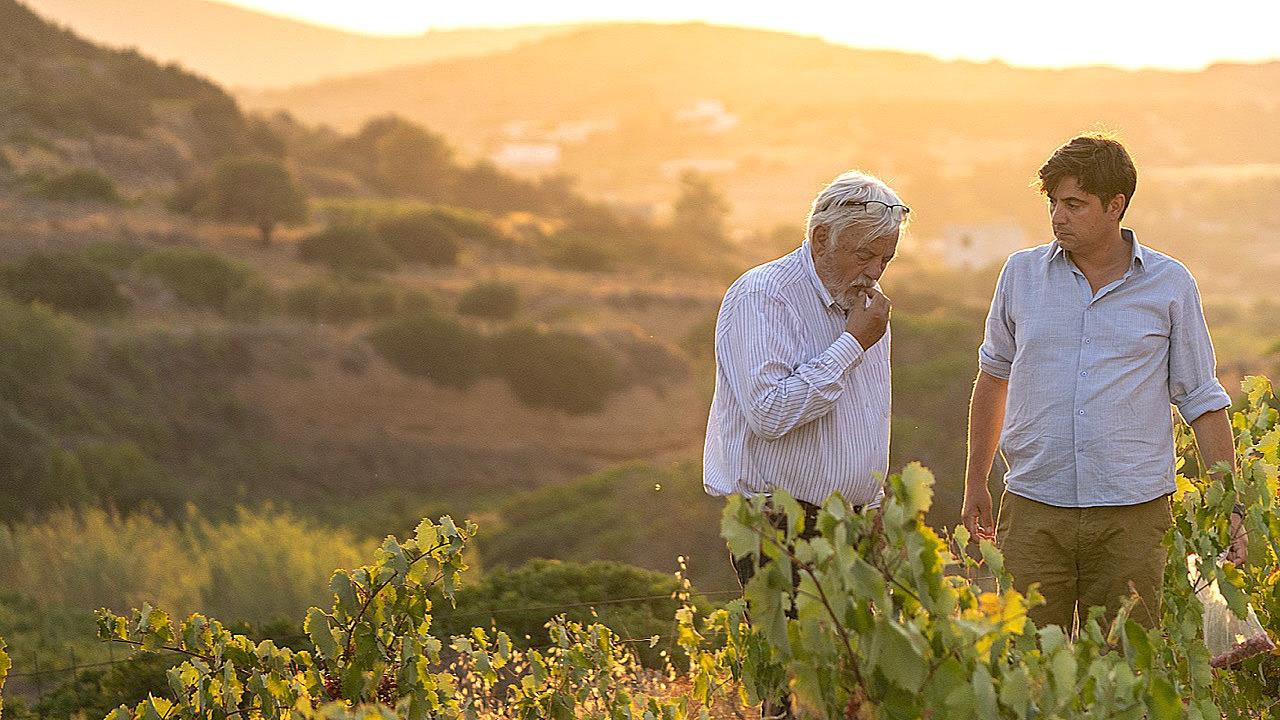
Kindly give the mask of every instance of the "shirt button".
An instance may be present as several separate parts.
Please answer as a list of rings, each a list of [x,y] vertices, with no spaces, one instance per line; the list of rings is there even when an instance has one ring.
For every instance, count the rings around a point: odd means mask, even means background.
[[[1086,344],[1090,344],[1091,340],[1091,339],[1086,337],[1083,341]]]
[[[1078,414],[1083,416],[1084,414],[1085,416],[1085,411],[1084,409],[1080,409],[1079,411],[1078,409]]]
[[[1081,371],[1080,374],[1083,377],[1087,376],[1087,371]]]

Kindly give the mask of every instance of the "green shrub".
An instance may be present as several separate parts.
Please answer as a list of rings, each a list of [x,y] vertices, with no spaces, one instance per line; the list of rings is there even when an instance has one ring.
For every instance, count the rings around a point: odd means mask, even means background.
[[[482,366],[483,340],[479,335],[457,322],[430,312],[402,313],[385,321],[375,328],[370,336],[370,342],[378,353],[403,372],[426,377],[441,385],[463,388],[469,387],[481,376]]]
[[[423,263],[435,266],[453,266],[457,264],[460,247],[460,237],[452,224],[430,211],[418,211],[391,216],[380,221],[377,225],[377,235],[403,260],[410,263]]]
[[[84,360],[85,354],[80,341],[80,331],[75,322],[39,304],[24,306],[0,295],[0,398],[7,399],[14,398],[22,392],[55,385],[69,377]]]
[[[146,254],[147,248],[135,242],[127,240],[118,241],[99,241],[74,249],[72,253],[91,263],[117,270],[125,270],[129,268],[141,257]]]
[[[60,202],[86,202],[119,203],[121,199],[111,178],[95,170],[80,168],[49,174],[35,172],[26,174],[23,178],[31,192],[47,199]]]
[[[619,361],[619,377],[622,387],[643,386],[660,389],[684,379],[689,376],[689,365],[679,352],[666,344],[649,336],[634,332],[618,332],[609,336],[608,340]]]
[[[434,207],[427,212],[431,217],[462,240],[492,247],[498,247],[508,244],[505,236],[488,215],[472,210],[453,207]]]
[[[199,609],[200,588],[208,584],[208,575],[173,526],[145,515],[121,516],[98,509],[74,510],[58,510],[34,523],[0,527],[0,586],[34,597],[45,604],[86,609],[139,607],[146,601],[188,612]],[[185,568],[184,572],[174,573],[175,566]]]
[[[462,314],[497,320],[507,320],[513,318],[519,312],[520,300],[519,292],[514,284],[500,281],[482,281],[473,285],[461,294],[458,304],[458,312]]]
[[[504,379],[518,399],[528,406],[561,409],[573,415],[601,411],[609,394],[621,386],[617,364],[587,337],[572,333],[522,327],[508,330],[491,339],[489,354],[497,374]]]
[[[4,269],[3,278],[6,288],[13,297],[23,302],[39,301],[63,311],[110,313],[123,311],[129,306],[128,300],[120,293],[115,279],[109,269],[80,255],[67,253],[48,255],[38,252],[27,255],[21,262]]]
[[[687,575],[700,589],[721,591],[738,587],[718,529],[723,500],[706,495],[702,487],[700,462],[687,462],[665,466],[637,463],[612,469],[564,483],[557,483],[507,496],[497,507],[497,520],[486,523],[478,538],[481,563],[490,573],[499,568],[515,568],[534,558],[550,558],[568,562],[613,561],[669,574],[677,569],[677,556],[687,559]]]
[[[166,248],[149,252],[138,260],[136,267],[140,273],[158,278],[171,290],[180,301],[192,307],[212,309],[224,313],[228,312],[233,297],[256,279],[254,273],[249,267],[216,254],[188,248]]]
[[[200,564],[207,570],[209,582],[201,588],[201,608],[210,615],[260,622],[302,617],[311,605],[322,604],[332,596],[327,590],[329,577],[336,567],[356,567],[373,549],[371,541],[358,542],[348,531],[332,528],[321,528],[291,516],[267,511],[255,512],[241,509],[232,521],[213,523],[201,520],[194,522],[189,530]]]
[[[367,270],[394,270],[400,263],[394,252],[367,227],[351,225],[337,225],[308,236],[299,244],[299,256],[303,261],[323,264],[340,271]]]
[[[326,322],[341,323],[389,316],[397,310],[398,299],[396,289],[383,283],[359,282],[340,277],[314,279],[285,291],[284,306],[289,314],[316,322]]]
[[[170,513],[181,509],[184,499],[172,480],[156,462],[145,454],[134,441],[93,443],[77,449],[76,455],[84,474],[86,486],[91,496],[101,499],[122,510],[132,510],[145,505],[156,504]]]
[[[543,240],[541,249],[544,257],[554,268],[577,271],[609,271],[615,269],[619,259],[616,251],[603,243],[591,240],[573,233],[560,233]]]
[[[672,575],[607,561],[577,563],[538,559],[513,570],[496,570],[476,584],[463,586],[456,596],[456,608],[446,601],[434,603],[433,627],[443,636],[469,633],[472,627],[494,627],[508,633],[517,646],[528,647],[545,637],[545,624],[561,613],[570,621],[601,622],[624,638],[647,639],[656,634],[668,640],[652,647],[646,642],[633,646],[647,667],[663,667],[663,652],[670,654],[675,646],[670,642],[671,620],[680,603],[673,598],[680,585]],[[642,598],[624,603],[612,602],[619,598]]]

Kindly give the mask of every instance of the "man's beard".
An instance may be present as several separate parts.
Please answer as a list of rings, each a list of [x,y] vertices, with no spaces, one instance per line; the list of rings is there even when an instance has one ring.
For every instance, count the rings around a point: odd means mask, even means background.
[[[831,278],[836,274],[835,270],[824,257],[815,258],[815,270],[820,280],[831,295],[834,302],[846,313],[858,303],[866,303],[861,295],[864,290],[874,287],[876,280],[863,274],[842,287],[837,287]]]
[[[840,308],[847,312],[859,304],[865,305],[864,291],[874,286],[874,281],[864,278],[860,278],[844,288],[832,293],[833,299]]]

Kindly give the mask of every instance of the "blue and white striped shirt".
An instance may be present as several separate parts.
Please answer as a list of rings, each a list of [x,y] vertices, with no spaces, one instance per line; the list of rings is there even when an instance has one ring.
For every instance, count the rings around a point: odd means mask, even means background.
[[[983,372],[1009,381],[1000,445],[1009,466],[1005,482],[1010,492],[1047,504],[1063,507],[1131,505],[1151,500],[1175,490],[1171,402],[1188,422],[1204,413],[1230,406],[1230,398],[1215,377],[1215,358],[1195,281],[1185,266],[1170,257],[1140,245],[1127,227],[1121,233],[1131,244],[1132,259],[1125,275],[1094,293],[1087,279],[1056,242],[1017,252],[1009,258],[998,281],[978,361]]]
[[[846,316],[818,278],[808,242],[786,256],[749,270],[728,289],[717,319],[715,340],[717,373],[704,450],[704,487],[711,496],[764,493],[781,488],[803,501],[818,503],[838,489],[850,504],[874,506],[880,502],[888,466],[890,398],[890,332],[867,351],[845,330]]]

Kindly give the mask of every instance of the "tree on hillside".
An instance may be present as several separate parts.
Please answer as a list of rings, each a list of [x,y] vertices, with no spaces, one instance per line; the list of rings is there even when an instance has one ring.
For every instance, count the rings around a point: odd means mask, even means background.
[[[276,160],[262,157],[226,158],[217,164],[210,185],[209,205],[213,215],[219,219],[253,224],[260,230],[263,245],[269,245],[272,232],[277,224],[305,220],[307,209],[305,196],[283,164]]]
[[[696,242],[699,246],[713,246],[724,245],[727,241],[726,220],[731,206],[706,175],[690,170],[682,174],[679,181],[679,194],[673,208],[672,229],[676,236],[686,241]]]
[[[452,151],[441,137],[411,123],[403,122],[391,128],[377,139],[374,146],[374,171],[376,183],[380,190],[390,195],[407,195],[435,201],[447,200],[456,170],[453,162]]]

